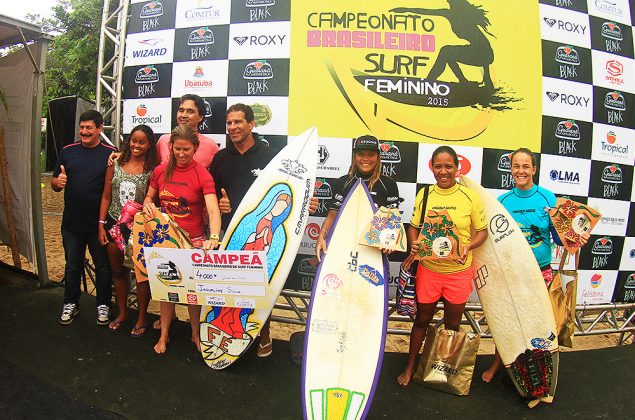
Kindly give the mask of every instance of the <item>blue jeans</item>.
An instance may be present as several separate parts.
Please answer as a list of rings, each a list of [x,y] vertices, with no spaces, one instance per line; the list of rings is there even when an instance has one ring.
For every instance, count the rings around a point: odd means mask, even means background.
[[[95,266],[96,276],[96,295],[97,305],[106,305],[110,306],[112,295],[112,278],[105,247],[101,246],[98,239],[98,233],[82,233],[72,232],[62,229],[62,236],[65,255],[65,283],[64,304],[68,303],[79,304],[81,293],[80,285],[81,283],[81,276],[84,269],[84,260],[87,245]]]

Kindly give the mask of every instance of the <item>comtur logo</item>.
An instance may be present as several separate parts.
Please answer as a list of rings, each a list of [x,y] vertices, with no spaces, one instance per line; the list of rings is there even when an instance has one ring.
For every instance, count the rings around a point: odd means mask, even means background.
[[[602,280],[602,276],[601,275],[596,273],[596,274],[593,275],[590,281],[592,288],[598,288],[601,284]]]

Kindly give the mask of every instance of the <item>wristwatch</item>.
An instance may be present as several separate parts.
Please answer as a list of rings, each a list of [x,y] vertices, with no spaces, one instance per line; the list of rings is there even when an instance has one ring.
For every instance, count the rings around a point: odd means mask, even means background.
[[[210,234],[210,235],[209,239],[212,240],[217,240],[218,242],[219,238],[219,234]]]

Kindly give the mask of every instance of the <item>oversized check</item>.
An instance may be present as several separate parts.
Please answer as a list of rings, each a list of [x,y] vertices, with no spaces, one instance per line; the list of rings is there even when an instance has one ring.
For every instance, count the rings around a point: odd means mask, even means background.
[[[268,281],[266,251],[204,251],[200,249],[173,249],[153,247],[143,247],[152,296],[156,300],[178,303],[249,308],[259,308],[268,304],[265,298]]]

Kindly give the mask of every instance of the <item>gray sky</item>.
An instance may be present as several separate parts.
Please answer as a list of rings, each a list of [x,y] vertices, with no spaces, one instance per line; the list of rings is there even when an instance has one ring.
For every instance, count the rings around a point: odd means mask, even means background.
[[[0,7],[0,14],[21,20],[25,20],[24,18],[27,13],[38,14],[47,17],[51,15],[50,9],[56,4],[56,0],[2,0]]]

